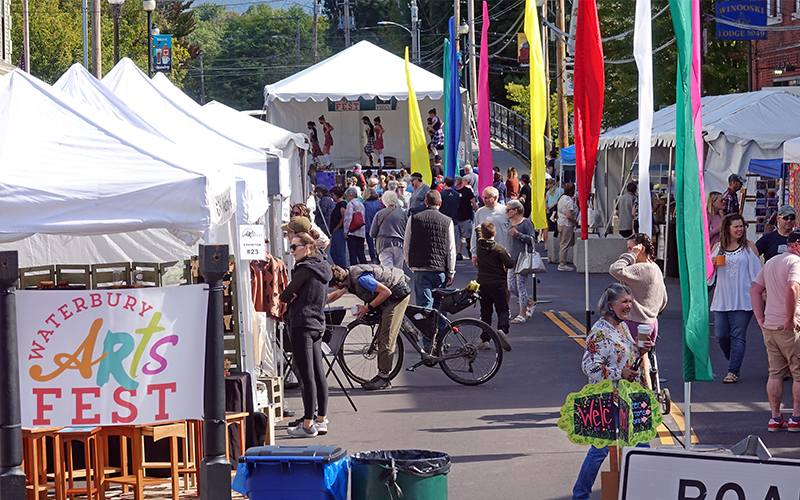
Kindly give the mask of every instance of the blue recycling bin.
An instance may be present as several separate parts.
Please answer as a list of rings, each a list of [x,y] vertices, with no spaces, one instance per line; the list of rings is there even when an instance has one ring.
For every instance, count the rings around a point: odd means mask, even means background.
[[[349,461],[346,450],[338,447],[326,446],[263,446],[248,449],[245,455],[240,457],[232,489],[247,496],[252,500],[295,500],[300,498],[311,500],[347,500],[349,473]]]

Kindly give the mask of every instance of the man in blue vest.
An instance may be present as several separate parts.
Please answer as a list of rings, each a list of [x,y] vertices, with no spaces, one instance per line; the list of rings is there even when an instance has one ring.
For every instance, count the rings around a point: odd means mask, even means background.
[[[454,281],[456,250],[453,222],[451,218],[439,212],[442,197],[437,190],[429,190],[425,197],[426,209],[410,217],[406,226],[404,245],[404,259],[414,274],[414,291],[417,306],[439,309],[439,300],[434,301],[432,289],[451,285]]]

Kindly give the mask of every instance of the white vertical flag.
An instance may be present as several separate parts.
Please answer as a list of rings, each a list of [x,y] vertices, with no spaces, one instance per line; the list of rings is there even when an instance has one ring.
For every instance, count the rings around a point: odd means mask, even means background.
[[[651,17],[652,13],[651,0],[637,0],[636,4],[634,42],[634,55],[639,73],[638,95],[639,99],[639,205],[639,232],[652,236],[652,217],[651,194],[649,185],[650,177],[651,137],[653,114],[653,87]]]

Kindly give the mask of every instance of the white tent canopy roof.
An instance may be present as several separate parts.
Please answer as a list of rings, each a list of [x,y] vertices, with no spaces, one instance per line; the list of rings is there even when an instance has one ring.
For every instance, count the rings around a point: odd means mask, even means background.
[[[728,142],[743,145],[753,141],[766,150],[779,148],[784,141],[800,136],[800,98],[790,93],[772,90],[763,90],[757,92],[703,97],[701,110],[704,139],[707,143],[714,141],[723,135]],[[671,105],[654,114],[651,146],[673,147],[675,143],[675,105]],[[638,144],[638,119],[627,124],[600,135],[598,149],[621,148]]]
[[[789,140],[784,143],[783,154],[783,163],[800,163],[800,137],[794,138],[796,139]]]
[[[206,175],[172,160],[149,153],[149,145],[141,139],[145,134],[116,120],[100,121],[98,113],[69,96],[20,71],[15,71],[0,79],[0,215],[0,238],[8,240],[34,233],[85,235],[125,232],[151,228],[163,228],[197,235],[209,229],[213,223],[221,222],[214,208],[213,184]]]
[[[245,141],[261,147],[266,147],[273,145],[280,149],[284,149],[290,141],[294,142],[295,146],[305,150],[309,148],[306,134],[292,132],[269,123],[246,115],[218,101],[212,101],[202,106],[202,111],[209,120],[236,132]]]
[[[294,99],[301,102],[309,100],[320,102],[326,99],[339,100],[343,98],[354,100],[359,98],[372,99],[376,97],[386,100],[394,97],[400,100],[408,100],[408,94],[404,59],[393,54],[367,41],[362,41],[345,50],[298,73],[273,84],[265,86],[265,104],[277,99],[285,102]],[[443,79],[419,67],[409,63],[409,69],[417,99],[428,97],[432,99],[441,99],[443,94]]]
[[[177,144],[190,145],[200,154],[222,165],[234,164],[236,177],[244,187],[239,190],[238,219],[253,222],[265,213],[268,207],[266,169],[266,152],[242,143],[222,134],[186,109],[184,105],[175,102],[175,96],[170,97],[154,85],[152,81],[128,58],[124,58],[105,76],[102,82],[130,108],[154,126],[162,136],[166,137]]]

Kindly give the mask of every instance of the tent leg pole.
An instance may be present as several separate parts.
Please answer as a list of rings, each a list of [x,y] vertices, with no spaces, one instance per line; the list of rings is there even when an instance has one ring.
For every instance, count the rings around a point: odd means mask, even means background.
[[[673,147],[669,148],[667,196],[665,214],[665,234],[663,235],[664,241],[664,257],[663,261],[664,265],[663,274],[666,278],[667,267],[669,235],[670,213],[670,207],[672,184],[672,163]]]
[[[686,451],[691,451],[691,382],[685,382],[685,421],[684,444]]]

